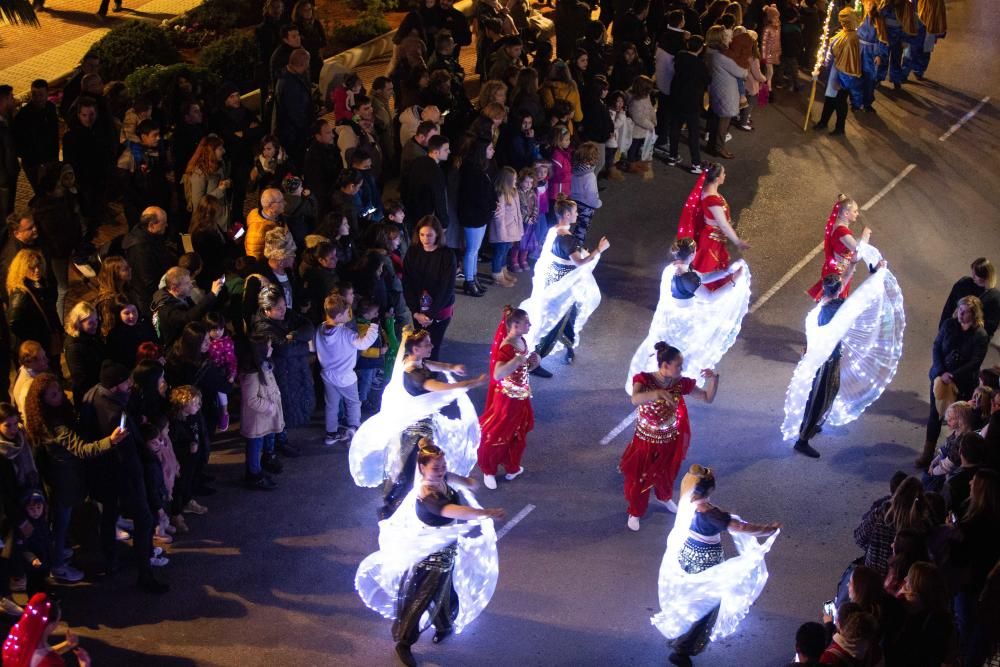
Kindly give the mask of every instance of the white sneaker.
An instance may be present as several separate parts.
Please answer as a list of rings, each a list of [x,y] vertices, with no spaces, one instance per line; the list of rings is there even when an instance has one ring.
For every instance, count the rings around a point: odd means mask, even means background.
[[[162,556],[154,556],[150,558],[150,565],[153,567],[161,567],[166,566],[169,562],[169,558]]]
[[[183,510],[183,513],[202,515],[206,514],[209,510],[207,508],[199,503],[195,499],[191,499],[186,505]]]
[[[494,490],[498,487],[497,486],[496,479],[494,475],[484,475],[483,478],[484,485],[487,489]]]
[[[152,553],[153,557],[157,557],[162,555],[165,551],[160,547],[154,547]]]
[[[505,479],[508,481],[512,481],[518,477],[524,472],[523,465],[518,471],[514,473],[510,473],[505,475]]]
[[[725,138],[725,142],[727,142],[731,141],[733,136],[732,134],[727,132],[727,134]]]
[[[24,609],[12,600],[6,597],[0,598],[0,609],[6,614],[12,616],[20,616],[24,613]]]
[[[666,502],[665,505],[667,511],[676,514],[678,510],[676,503],[671,499]]]
[[[65,582],[74,583],[82,580],[84,576],[82,572],[68,565],[65,565],[61,567],[53,568],[52,573],[51,572],[53,578],[61,582]]]
[[[350,445],[352,441],[357,429],[350,427],[346,427],[338,436],[336,442],[341,444]]]
[[[629,515],[627,522],[627,527],[632,531],[640,531],[640,521],[639,517]]]
[[[332,446],[339,441],[339,434],[335,432],[327,432],[324,438],[324,446]]]

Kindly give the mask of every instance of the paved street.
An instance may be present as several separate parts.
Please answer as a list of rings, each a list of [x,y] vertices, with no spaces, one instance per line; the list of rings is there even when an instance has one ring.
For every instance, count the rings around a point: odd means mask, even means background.
[[[758,309],[744,321],[740,338],[719,366],[721,385],[714,405],[691,403],[693,438],[688,461],[713,466],[718,476],[717,504],[750,520],[781,521],[785,526],[768,559],[770,582],[735,635],[711,647],[695,661],[700,665],[777,666],[791,659],[797,625],[817,618],[846,565],[860,554],[850,535],[872,500],[886,493],[892,472],[908,470],[923,438],[931,344],[949,287],[980,254],[1000,262],[998,142],[1000,123],[993,101],[945,139],[951,128],[986,97],[1000,95],[1000,20],[987,0],[963,0],[949,3],[949,36],[938,45],[926,82],[880,91],[877,114],[852,115],[845,139],[801,132],[805,97],[778,90],[778,103],[756,111],[754,134],[735,132],[724,191],[745,240]],[[500,541],[500,584],[486,612],[462,634],[436,647],[426,635],[414,650],[425,665],[663,665],[669,650],[648,619],[657,609],[656,576],[673,515],[655,511],[644,519],[640,533],[629,533],[617,462],[632,432],[631,426],[602,446],[601,440],[633,410],[622,389],[633,348],[644,338],[658,295],[658,282],[693,175],[656,163],[654,180],[609,184],[590,234],[592,242],[606,234],[613,244],[594,274],[603,291],[603,303],[588,323],[574,367],[549,358],[553,380],[533,379],[536,428],[529,438],[524,477],[478,495],[481,502],[522,518]],[[191,520],[192,533],[174,546],[164,576],[173,590],[161,599],[134,592],[129,572],[108,583],[64,589],[66,616],[98,664],[301,665],[387,666],[395,664],[388,622],[363,606],[352,585],[357,564],[377,545],[376,491],[356,488],[349,477],[345,450],[324,448],[320,425],[292,434],[306,454],[288,463],[277,491],[268,495],[241,490],[242,448],[220,448],[212,460],[221,493],[205,500],[212,512]],[[785,388],[804,345],[803,320],[811,304],[803,292],[820,276],[820,256],[789,277],[788,273],[819,244],[830,208],[841,190],[863,204],[877,197],[861,217],[899,280],[906,302],[907,327],[902,364],[887,392],[856,422],[845,428],[829,427],[813,441],[822,459],[797,457],[779,435]],[[485,299],[460,298],[442,357],[483,373],[500,306],[526,298],[531,283],[526,274],[515,289],[491,288]],[[759,299],[786,277],[787,283],[761,304]],[[999,362],[995,346],[986,363]]]

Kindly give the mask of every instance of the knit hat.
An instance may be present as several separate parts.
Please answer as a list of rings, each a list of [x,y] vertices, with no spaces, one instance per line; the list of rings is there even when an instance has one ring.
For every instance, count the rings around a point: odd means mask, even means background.
[[[106,358],[102,364],[100,375],[100,384],[104,387],[109,389],[118,385],[126,381],[130,376],[130,369],[123,365]]]
[[[46,501],[44,494],[38,489],[31,489],[21,496],[21,506],[24,507],[33,502],[40,502],[44,504]]]
[[[239,93],[239,88],[234,82],[227,81],[222,83],[219,89],[220,99],[224,102],[228,97],[234,93]]]
[[[264,257],[267,259],[274,259],[279,260],[294,257],[297,247],[289,231],[283,227],[277,227],[267,232],[265,236]]]

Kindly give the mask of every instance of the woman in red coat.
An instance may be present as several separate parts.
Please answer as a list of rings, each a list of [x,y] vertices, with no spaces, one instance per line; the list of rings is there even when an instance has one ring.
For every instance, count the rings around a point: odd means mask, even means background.
[[[502,318],[496,332],[490,355],[490,380],[484,412],[480,417],[481,440],[478,452],[478,464],[484,475],[484,485],[489,489],[495,489],[498,467],[502,465],[507,473],[505,477],[509,482],[524,472],[520,462],[526,445],[526,436],[533,429],[534,421],[528,373],[540,364],[539,356],[528,348],[524,336],[530,329],[531,324],[526,311],[504,306]]]
[[[822,284],[825,277],[833,274],[843,277],[854,263],[858,261],[857,252],[859,244],[850,229],[850,225],[859,218],[859,208],[855,201],[842,193],[832,210],[826,226],[823,245],[825,257],[820,280],[807,293],[817,302],[823,297]],[[871,230],[865,226],[859,243],[866,243],[870,237]],[[850,291],[850,279],[843,286],[841,297],[846,298]]]
[[[708,403],[713,402],[718,386],[718,374],[709,369],[702,370],[701,375],[707,379],[705,389],[697,388],[695,379],[682,376],[683,356],[679,350],[661,341],[655,345],[658,369],[655,373],[639,373],[633,377],[632,404],[638,406],[635,433],[618,466],[624,477],[624,492],[628,505],[628,528],[637,532],[648,505],[650,488],[655,491],[656,498],[672,512],[676,512],[677,506],[672,500],[673,485],[682,461],[686,455],[690,439],[690,427],[684,395],[692,395]]]

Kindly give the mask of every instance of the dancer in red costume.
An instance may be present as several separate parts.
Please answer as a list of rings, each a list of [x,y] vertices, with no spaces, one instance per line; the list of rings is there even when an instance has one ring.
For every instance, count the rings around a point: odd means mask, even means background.
[[[857,251],[859,244],[850,229],[850,224],[857,220],[860,214],[859,208],[855,201],[842,193],[831,212],[826,225],[823,244],[825,257],[820,280],[806,292],[817,302],[823,297],[823,280],[826,276],[835,274],[843,279],[849,268],[858,261]],[[870,239],[871,230],[865,226],[860,243],[865,243]],[[846,298],[850,291],[850,278],[843,285],[842,297]]]
[[[75,655],[81,667],[89,667],[92,662],[86,650],[78,646],[77,637],[67,629],[65,641],[55,646],[48,646],[48,639],[60,622],[61,617],[60,608],[43,593],[36,593],[31,599],[19,621],[14,625],[3,644],[2,659],[4,667],[64,667],[66,663],[62,656],[72,651]]]
[[[719,193],[718,188],[725,183],[726,171],[721,165],[713,164],[699,179],[686,201],[678,227],[678,238],[694,238],[697,245],[697,251],[690,267],[700,273],[709,273],[727,269],[731,260],[726,243],[727,238],[742,251],[749,249],[750,244],[740,239],[733,227],[727,202]],[[718,289],[729,281],[728,277],[704,285],[710,292]]]
[[[683,356],[679,350],[661,341],[655,345],[658,369],[655,373],[642,372],[633,377],[632,404],[638,406],[635,434],[620,460],[619,468],[624,476],[624,492],[628,505],[628,528],[637,532],[648,505],[650,488],[654,490],[656,498],[672,512],[677,512],[677,506],[672,500],[673,485],[682,461],[686,455],[690,440],[690,427],[684,395],[691,395],[711,404],[717,392],[719,375],[710,369],[701,370],[701,375],[707,379],[705,389],[698,389],[695,379],[682,376]]]
[[[484,485],[489,489],[496,489],[496,476],[499,465],[504,467],[509,482],[524,472],[520,462],[526,445],[527,434],[533,429],[534,421],[528,373],[541,363],[538,354],[529,350],[524,337],[530,329],[531,324],[526,311],[504,306],[502,318],[496,332],[490,354],[490,381],[484,411],[480,417],[481,440],[478,452],[478,464],[484,475]]]

